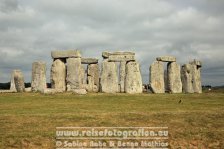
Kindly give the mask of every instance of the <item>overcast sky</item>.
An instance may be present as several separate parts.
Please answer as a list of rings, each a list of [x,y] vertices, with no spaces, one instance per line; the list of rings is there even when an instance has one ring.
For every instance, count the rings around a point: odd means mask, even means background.
[[[224,0],[0,0],[0,82],[8,82],[10,79],[10,74],[13,69],[20,69],[24,72],[26,82],[30,82],[31,76],[32,62],[42,60],[47,62],[48,80],[49,80],[50,66],[52,62],[50,51],[57,49],[63,50],[70,49],[80,49],[82,53],[83,57],[94,57],[102,59],[101,54],[104,50],[115,51],[121,50],[136,52],[137,59],[141,64],[141,69],[144,82],[148,82],[149,66],[157,56],[168,55],[176,56],[179,64],[187,63],[191,60],[198,59],[203,62],[202,75],[202,81],[204,85],[224,85]]]

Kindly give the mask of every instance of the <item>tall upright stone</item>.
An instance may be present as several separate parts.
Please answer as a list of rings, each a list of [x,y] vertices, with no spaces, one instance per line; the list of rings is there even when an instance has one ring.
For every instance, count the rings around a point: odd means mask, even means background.
[[[66,90],[66,67],[64,62],[62,62],[64,61],[60,59],[56,59],[53,63],[51,67],[51,86],[52,88],[57,90],[64,91]]]
[[[32,67],[32,75],[31,90],[34,91],[43,91],[46,87],[46,63],[44,62],[33,62]]]
[[[15,87],[16,91],[19,92],[25,92],[25,86],[23,72],[22,74],[21,70],[14,70],[13,73],[12,77],[13,76],[12,80],[13,79],[14,79]]]
[[[67,58],[67,79],[66,77],[67,86],[68,90],[79,89],[81,88],[82,84],[81,74],[82,74],[81,58]]]
[[[14,75],[14,71],[12,71],[11,76],[10,87],[10,91],[13,92],[17,92],[16,85],[15,87]]]
[[[126,61],[122,61],[121,63],[120,61],[120,66],[119,70],[120,76],[119,74],[120,80],[120,92],[123,93],[125,92],[125,83],[126,69],[126,64],[127,62]]]
[[[193,89],[195,93],[202,93],[201,77],[201,67],[199,67],[196,65],[192,65],[192,77],[193,85]]]
[[[169,62],[167,65],[168,78],[167,82],[168,80],[168,91],[171,93],[182,93],[182,87],[181,76],[180,72],[181,72],[180,68],[180,64],[179,66],[176,62]]]
[[[104,61],[103,59],[102,66],[101,79],[100,81],[101,91],[105,93],[114,93],[119,92],[118,84],[117,67],[115,62],[108,62],[108,61],[106,58]]]
[[[154,61],[150,67],[150,83],[153,93],[165,93],[164,75],[163,64],[161,61],[155,61],[155,63]]]
[[[133,94],[138,93],[142,93],[143,91],[142,79],[140,69],[139,64],[136,62],[131,61],[126,64],[126,69],[125,86],[125,92],[128,93]]]
[[[87,77],[85,68],[82,64],[81,71],[81,82],[83,85],[87,84],[87,82],[86,79],[87,81],[86,75]]]
[[[164,80],[165,92],[168,92],[169,91],[168,82],[168,74],[167,70],[168,69],[164,70]]]
[[[99,90],[99,74],[100,76],[99,72],[100,71],[99,69],[99,65],[97,64],[89,64],[87,67],[87,74],[88,84],[93,92],[98,92]]]
[[[182,66],[181,71],[181,77],[183,89],[184,94],[185,93],[194,93],[193,87],[192,72],[192,68],[191,64],[186,64]]]

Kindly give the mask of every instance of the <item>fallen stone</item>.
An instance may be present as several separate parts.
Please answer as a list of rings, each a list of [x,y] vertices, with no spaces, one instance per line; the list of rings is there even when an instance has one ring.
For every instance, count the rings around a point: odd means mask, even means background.
[[[143,91],[143,87],[141,74],[139,64],[136,62],[128,62],[126,65],[126,69],[125,86],[125,92],[131,94],[142,93]]]
[[[47,88],[43,90],[42,89],[41,93],[46,94],[50,94],[63,93],[65,91],[62,90],[49,88]]]
[[[185,93],[194,93],[193,87],[192,72],[191,64],[186,64],[182,66],[181,71],[181,77],[183,89],[184,94]]]
[[[98,59],[94,58],[82,58],[81,61],[82,64],[98,64]]]
[[[173,56],[160,56],[162,57],[157,57],[156,59],[157,61],[168,62],[176,62],[176,58]]]
[[[0,93],[14,93],[18,91],[8,90],[0,90]]]
[[[182,85],[181,76],[180,72],[181,72],[180,68],[180,64],[179,66],[176,62],[169,62],[167,65],[168,78],[167,83],[168,81],[168,91],[171,93],[182,93]]]
[[[71,89],[80,89],[80,88],[82,84],[82,71],[81,58],[68,58],[67,61],[67,76],[66,81],[68,86],[69,85]]]
[[[38,91],[44,90],[46,87],[46,63],[44,62],[34,62],[32,65],[32,75],[31,90],[35,92]]]
[[[164,75],[163,64],[161,61],[155,61],[150,67],[150,85],[153,93],[165,93]]]
[[[66,89],[66,67],[64,62],[60,59],[56,59],[53,63],[51,67],[51,88],[53,89],[65,91]]]
[[[81,95],[86,95],[87,93],[88,92],[84,89],[72,89],[71,91],[76,94]]]
[[[109,62],[106,60],[105,59],[102,63],[102,71],[100,83],[101,89],[102,92],[107,93],[115,93],[119,92],[118,84],[117,67],[115,62]]]
[[[80,51],[76,50],[60,50],[56,51],[52,51],[51,54],[51,55],[53,59],[62,58],[81,58],[81,56]]]
[[[25,88],[25,92],[31,92],[32,90],[32,88],[30,86],[29,88]]]
[[[106,51],[102,53],[102,57],[105,58],[110,58],[108,57],[112,55],[116,56],[120,56],[118,55],[124,56],[124,55],[128,56],[132,56],[130,55],[135,56],[135,53],[131,52],[124,52],[120,51],[116,52],[108,52]]]

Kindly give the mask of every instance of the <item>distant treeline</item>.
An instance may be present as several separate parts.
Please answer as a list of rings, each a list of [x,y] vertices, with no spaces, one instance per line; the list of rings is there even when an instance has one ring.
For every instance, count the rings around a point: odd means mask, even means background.
[[[10,88],[10,82],[6,83],[0,83],[0,90],[9,90]],[[29,82],[30,83],[25,83],[25,88],[27,88],[31,87],[31,83]],[[49,83],[47,83],[47,87],[50,88],[51,86],[51,84]]]

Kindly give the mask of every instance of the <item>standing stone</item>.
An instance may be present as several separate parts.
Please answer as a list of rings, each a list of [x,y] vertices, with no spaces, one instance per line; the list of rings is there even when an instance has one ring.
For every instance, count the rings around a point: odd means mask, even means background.
[[[192,84],[193,83],[192,76],[192,70],[191,66],[192,68],[191,64],[186,64],[182,66],[181,72],[181,76],[183,88],[183,92],[186,93],[194,93],[193,87]]]
[[[132,94],[137,93],[142,93],[143,89],[141,73],[140,71],[139,64],[136,62],[128,62],[126,65],[126,69],[125,86],[125,92],[128,93]]]
[[[86,76],[86,71],[84,66],[82,64],[81,71],[81,81],[82,85],[83,85],[87,84],[86,79],[87,81]]]
[[[21,71],[22,70],[14,70],[13,73],[14,80],[15,86],[17,92],[24,92],[25,90],[24,77]]]
[[[180,65],[179,65],[175,62],[169,62],[167,66],[168,78],[168,91],[171,93],[182,93],[182,86],[180,70]]]
[[[51,69],[51,86],[53,89],[64,91],[66,90],[66,67],[64,62],[60,59],[56,59],[53,63]]]
[[[34,62],[32,65],[32,75],[31,90],[34,91],[43,91],[46,87],[46,63],[44,62]]]
[[[14,71],[12,71],[11,76],[10,87],[10,91],[13,92],[17,92],[14,79]]]
[[[120,67],[119,71],[120,75],[119,74],[120,78],[120,92],[123,93],[125,92],[125,83],[126,69],[126,61],[122,61],[121,63],[120,61]]]
[[[82,85],[81,78],[82,76],[81,75],[82,73],[81,58],[68,58],[67,61],[67,77],[66,79],[67,83],[67,87],[69,90],[76,89],[80,89]]]
[[[200,71],[201,67],[199,67],[196,65],[192,65],[192,77],[193,85],[193,89],[195,93],[202,93],[201,78],[201,72]]]
[[[88,79],[87,77],[88,81],[88,85],[89,85],[91,89],[89,90],[96,92],[100,91],[99,90],[99,65],[97,64],[90,64],[86,67],[88,67],[87,69],[87,73]]]
[[[168,92],[169,89],[168,84],[168,74],[167,70],[164,70],[164,82],[165,88],[165,92]]]
[[[155,61],[150,67],[150,83],[153,93],[165,93],[164,75],[163,64],[161,61]]]
[[[100,83],[101,83],[101,91],[105,93],[114,93],[119,92],[118,81],[117,71],[117,67],[115,62],[108,62],[108,60],[104,60],[102,63],[102,71]]]

